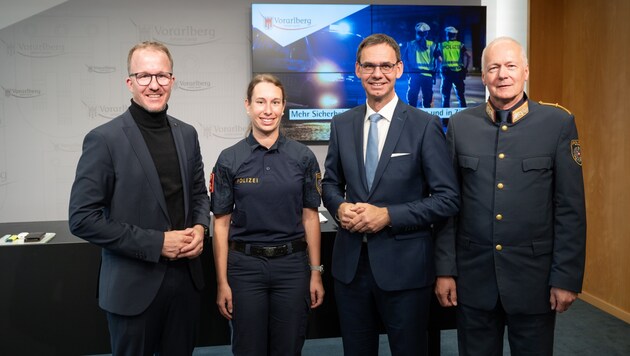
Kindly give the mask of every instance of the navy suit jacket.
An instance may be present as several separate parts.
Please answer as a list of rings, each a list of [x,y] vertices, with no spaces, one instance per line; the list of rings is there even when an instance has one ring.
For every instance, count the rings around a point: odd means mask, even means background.
[[[394,113],[376,171],[372,189],[368,191],[364,167],[363,134],[366,105],[361,105],[333,118],[324,179],[322,183],[324,205],[334,217],[343,202],[366,202],[379,207],[387,207],[392,224],[375,234],[368,234],[368,250],[373,275],[378,286],[384,290],[399,290],[424,287],[434,282],[435,272],[433,257],[432,224],[457,213],[459,204],[458,186],[448,152],[443,131],[438,117],[430,115],[399,101]],[[342,283],[350,283],[354,277],[357,269],[363,234],[351,232],[340,227],[337,233],[333,252],[332,275]]]
[[[83,145],[83,153],[78,163],[75,181],[72,188],[69,207],[69,221],[71,233],[103,248],[99,282],[99,304],[104,310],[121,315],[136,315],[144,311],[154,298],[162,282],[167,265],[159,262],[164,239],[164,232],[172,229],[163,192],[158,174],[144,139],[131,115],[129,110],[111,121],[94,129],[86,135]],[[209,225],[209,200],[205,184],[202,159],[197,134],[193,127],[169,116],[168,118],[177,151],[182,179],[186,228],[198,224]],[[199,290],[203,287],[203,275],[200,257],[188,261],[192,279]]]

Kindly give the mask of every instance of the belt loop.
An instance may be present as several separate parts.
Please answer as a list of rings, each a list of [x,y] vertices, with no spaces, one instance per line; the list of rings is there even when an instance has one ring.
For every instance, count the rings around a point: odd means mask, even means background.
[[[245,249],[244,253],[247,255],[251,255],[251,244],[245,244]]]
[[[290,242],[286,244],[287,248],[287,254],[292,254],[293,252],[293,241]]]

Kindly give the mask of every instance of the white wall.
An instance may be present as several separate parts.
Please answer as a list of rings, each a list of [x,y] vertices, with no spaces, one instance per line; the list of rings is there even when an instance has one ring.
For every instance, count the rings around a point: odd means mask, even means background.
[[[90,130],[123,112],[129,104],[130,94],[124,84],[126,69],[126,56],[130,47],[141,40],[155,38],[169,44],[175,61],[174,70],[178,85],[174,90],[169,105],[169,113],[193,125],[198,130],[207,174],[221,151],[243,137],[247,122],[243,107],[244,92],[251,75],[250,44],[250,18],[251,0],[208,0],[73,0],[64,2],[57,0],[0,0],[0,86],[4,95],[0,95],[0,222],[52,220],[66,220],[68,198],[84,135]],[[527,45],[527,0],[464,1],[398,1],[398,4],[483,5],[488,6],[488,40],[500,35],[511,35]],[[327,146],[312,146],[323,169]],[[333,1],[296,0],[287,2],[328,3]],[[363,1],[345,1],[345,3],[367,3]],[[255,1],[277,3],[282,1]]]

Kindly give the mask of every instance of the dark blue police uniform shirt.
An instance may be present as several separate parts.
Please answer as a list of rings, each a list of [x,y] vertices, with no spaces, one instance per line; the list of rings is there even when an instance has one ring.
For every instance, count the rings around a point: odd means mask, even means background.
[[[272,147],[268,149],[257,142],[251,133],[247,138],[222,151],[213,170],[211,181],[211,210],[215,215],[232,214],[229,235],[230,241],[248,242],[258,244],[280,243],[304,237],[304,228],[302,222],[302,208],[318,208],[320,204],[320,182],[321,176],[318,163],[312,151],[306,146],[281,135]]]

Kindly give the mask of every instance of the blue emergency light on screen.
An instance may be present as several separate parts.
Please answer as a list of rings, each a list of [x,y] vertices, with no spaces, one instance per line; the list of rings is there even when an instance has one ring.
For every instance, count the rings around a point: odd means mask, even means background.
[[[287,95],[287,104],[282,123],[287,136],[306,143],[328,143],[330,120],[333,116],[365,102],[365,94],[360,80],[355,74],[356,51],[359,44],[364,38],[374,33],[385,33],[395,38],[403,52],[416,37],[415,27],[420,21],[430,28],[428,39],[437,48],[439,43],[448,39],[443,30],[449,26],[458,28],[459,40],[470,56],[466,80],[466,104],[473,106],[485,101],[485,91],[481,82],[479,70],[481,51],[485,45],[486,16],[485,7],[475,6],[370,5],[365,4],[252,4],[252,63],[253,73],[272,73],[282,81]],[[458,97],[454,86],[452,92],[453,98],[451,107],[443,107],[441,97],[441,78],[439,68],[433,68],[433,96],[430,107],[422,107],[422,99],[418,99],[418,107],[445,118],[460,110]],[[409,102],[408,95],[410,79],[415,69],[405,65],[405,72],[395,85],[399,99]],[[410,62],[403,59],[404,64]]]

